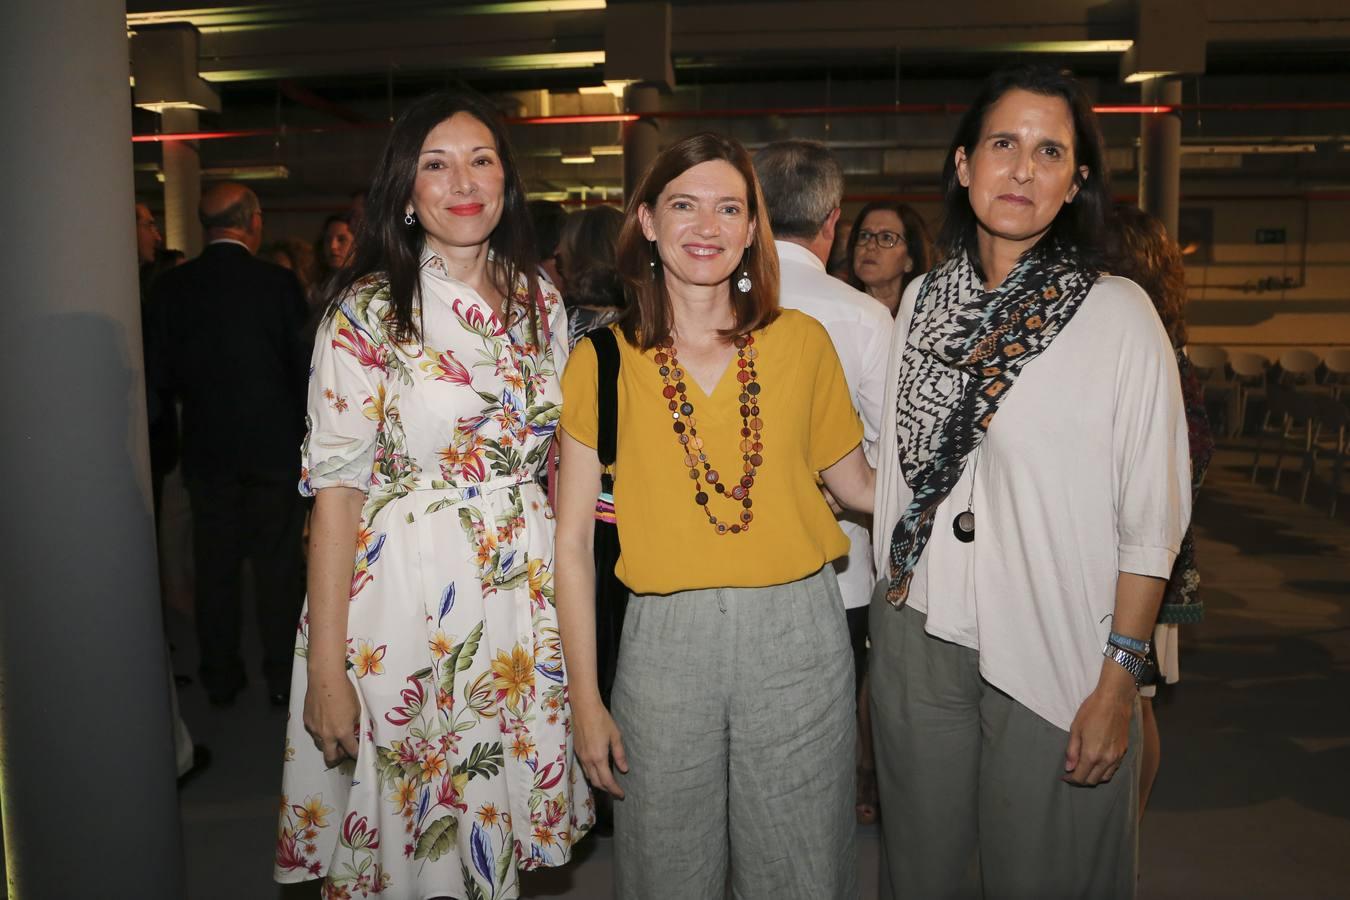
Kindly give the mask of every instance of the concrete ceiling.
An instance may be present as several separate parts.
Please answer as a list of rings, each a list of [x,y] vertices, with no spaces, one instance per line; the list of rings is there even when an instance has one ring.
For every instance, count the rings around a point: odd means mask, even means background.
[[[199,71],[222,95],[222,112],[201,117],[203,129],[285,129],[255,138],[200,142],[204,167],[285,164],[291,178],[264,188],[277,196],[340,198],[363,183],[384,135],[377,127],[413,95],[459,82],[497,94],[514,113],[614,111],[612,96],[576,94],[577,87],[599,86],[605,76],[606,17],[622,3],[593,0],[446,3],[442,0],[259,0],[195,9],[167,0],[128,0],[129,31],[189,23],[200,31]],[[965,102],[979,77],[1008,60],[1036,58],[1064,61],[1085,77],[1102,102],[1136,102],[1137,87],[1119,83],[1119,59],[1140,31],[1135,2],[965,0],[961,5],[887,0],[714,0],[676,0],[671,5],[670,46],[676,85],[663,107],[690,113],[733,108]],[[1350,101],[1350,4],[1341,0],[1168,0],[1196,5],[1203,18],[1204,73],[1186,76],[1186,103]],[[1258,112],[1194,111],[1183,116],[1189,177],[1219,179],[1241,173],[1244,184],[1350,185],[1350,110],[1287,109]],[[752,144],[790,135],[831,140],[842,157],[853,193],[931,189],[952,115],[800,116],[781,114],[663,121],[667,137],[705,128],[727,131]],[[622,178],[619,158],[601,156],[586,166],[561,164],[564,151],[619,144],[619,125],[513,128],[532,190],[613,192]],[[1118,171],[1131,172],[1137,120],[1108,116],[1104,124]],[[1223,144],[1305,144],[1317,137],[1307,152],[1224,152]],[[140,187],[151,189],[158,148],[139,144]],[[137,110],[136,132],[156,132],[159,117]]]
[[[604,0],[518,0],[514,2],[434,2],[430,0],[387,0],[378,4],[351,0],[258,0],[196,9],[166,0],[129,0],[129,29],[176,23],[193,24],[201,33],[201,73],[208,81],[229,82],[417,72],[482,72],[525,71],[548,79],[550,71],[600,75],[603,71],[607,6]],[[1032,5],[996,0],[971,0],[950,4],[896,0],[683,0],[671,5],[671,46],[677,69],[720,68],[736,71],[770,62],[817,61],[846,65],[859,58],[886,60],[898,55],[910,66],[945,66],[961,58],[1017,53],[1117,56],[1136,36],[1135,6],[1127,1],[1040,0]],[[1309,56],[1330,61],[1350,48],[1350,5],[1340,0],[1211,0],[1203,5],[1209,54],[1220,59],[1259,51],[1271,66]]]

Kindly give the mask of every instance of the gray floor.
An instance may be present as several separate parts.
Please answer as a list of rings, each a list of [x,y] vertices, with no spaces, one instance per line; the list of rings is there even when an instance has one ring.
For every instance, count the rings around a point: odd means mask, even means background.
[[[1182,631],[1182,682],[1159,700],[1164,762],[1142,834],[1141,896],[1151,898],[1313,898],[1350,896],[1350,497],[1335,521],[1327,517],[1325,493],[1314,490],[1307,507],[1290,498],[1298,479],[1287,478],[1280,495],[1271,494],[1268,474],[1257,487],[1247,483],[1251,454],[1230,450],[1218,455],[1196,516],[1208,614],[1204,623]],[[312,885],[279,890],[269,881],[285,713],[269,710],[258,678],[234,709],[213,712],[196,686],[182,691],[182,706],[197,740],[210,746],[216,759],[210,769],[182,791],[182,808],[191,900],[314,897]],[[528,897],[581,899],[610,897],[611,843],[587,837],[571,867],[526,878]],[[864,898],[876,896],[877,833],[863,828],[860,838]],[[189,670],[193,656],[187,621],[174,622],[179,671]]]

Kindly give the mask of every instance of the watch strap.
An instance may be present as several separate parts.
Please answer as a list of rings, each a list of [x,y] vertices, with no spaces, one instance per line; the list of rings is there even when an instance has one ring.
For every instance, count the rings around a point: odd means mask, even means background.
[[[1155,668],[1149,659],[1109,643],[1104,647],[1103,655],[1119,665],[1132,675],[1137,685],[1150,684],[1154,681]]]

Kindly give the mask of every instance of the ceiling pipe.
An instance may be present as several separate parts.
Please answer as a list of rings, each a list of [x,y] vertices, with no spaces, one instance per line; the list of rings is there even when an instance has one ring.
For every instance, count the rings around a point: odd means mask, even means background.
[[[323,97],[306,87],[288,79],[284,79],[279,82],[278,87],[281,94],[295,102],[348,123],[363,123],[368,121],[366,117],[351,108]]]
[[[855,106],[766,107],[698,110],[665,110],[644,114],[648,118],[676,120],[683,119],[729,119],[778,116],[782,117],[959,114],[969,107],[964,104],[919,104],[915,103]],[[1350,101],[1282,101],[1262,103],[1189,103],[1170,105],[1138,104],[1107,104],[1094,106],[1096,113],[1104,115],[1157,115],[1178,112],[1305,112],[1350,111]],[[301,128],[285,127],[227,130],[173,134],[139,134],[132,137],[133,142],[197,141],[296,134],[311,134],[388,128],[388,122],[356,122],[344,124]],[[507,124],[524,126],[627,123],[639,119],[635,114],[616,113],[612,114],[506,117]]]

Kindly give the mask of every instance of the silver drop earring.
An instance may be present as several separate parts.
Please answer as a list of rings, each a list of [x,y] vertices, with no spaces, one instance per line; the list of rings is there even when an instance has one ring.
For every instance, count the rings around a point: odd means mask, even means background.
[[[406,212],[403,220],[405,225],[411,227],[417,222],[412,211]]]
[[[658,253],[655,241],[651,241],[650,257],[649,265],[651,269],[655,270],[657,266]]]
[[[748,271],[743,271],[736,283],[736,289],[742,293],[749,293],[753,285],[752,281],[748,274]]]

